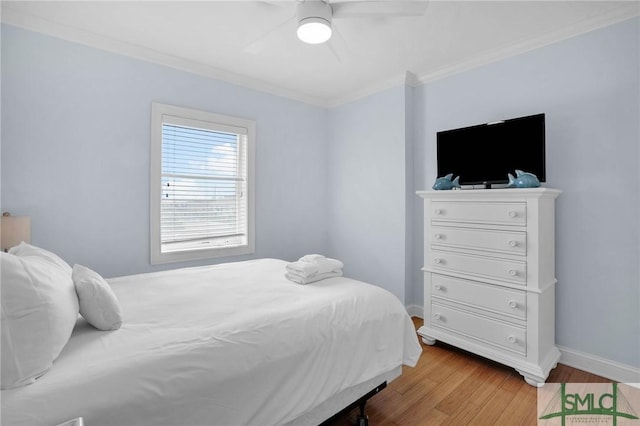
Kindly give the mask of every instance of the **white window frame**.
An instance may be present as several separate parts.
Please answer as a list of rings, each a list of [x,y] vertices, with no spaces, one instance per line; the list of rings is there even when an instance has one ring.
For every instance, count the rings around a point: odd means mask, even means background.
[[[198,110],[152,102],[151,136],[150,187],[150,244],[151,264],[159,264],[249,254],[255,252],[254,177],[255,161],[254,157],[255,149],[255,121]],[[226,132],[230,128],[241,128],[246,132],[247,140],[246,147],[247,153],[247,189],[246,193],[247,207],[246,212],[247,236],[245,244],[203,249],[202,248],[171,252],[162,252],[161,243],[161,210],[162,188],[162,129],[163,123],[171,123],[175,124],[181,122],[194,123],[200,122],[205,129],[219,129]]]

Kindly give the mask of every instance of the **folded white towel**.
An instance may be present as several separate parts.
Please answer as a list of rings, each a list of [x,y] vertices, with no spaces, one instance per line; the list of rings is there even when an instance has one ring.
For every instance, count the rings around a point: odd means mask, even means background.
[[[308,254],[310,255],[306,255],[300,258],[299,261],[306,262],[311,262],[315,261],[319,259],[325,259],[325,256],[318,254]]]
[[[330,272],[319,274],[317,274],[312,277],[305,277],[292,273],[285,273],[285,277],[291,281],[300,284],[307,284],[322,280],[329,278],[335,277],[342,276],[342,271],[336,272]]]
[[[285,268],[288,273],[291,273],[305,277],[310,277],[318,274],[319,270],[317,264],[310,262],[297,261],[287,264]]]
[[[344,265],[341,261],[314,254],[315,255],[308,255],[304,256],[295,262],[287,263],[286,268],[287,272],[295,274],[305,278],[311,278],[317,275],[332,272],[340,272]]]

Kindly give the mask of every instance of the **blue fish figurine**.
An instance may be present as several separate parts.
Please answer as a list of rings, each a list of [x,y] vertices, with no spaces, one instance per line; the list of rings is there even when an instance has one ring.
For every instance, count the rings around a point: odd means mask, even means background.
[[[508,172],[508,178],[509,180],[508,187],[523,188],[534,188],[540,186],[540,182],[535,174],[530,173],[519,170],[515,170],[516,174],[516,178]]]
[[[454,188],[460,188],[459,181],[459,176],[452,180],[453,174],[451,173],[443,177],[437,178],[432,188],[432,189],[437,190],[450,190]]]

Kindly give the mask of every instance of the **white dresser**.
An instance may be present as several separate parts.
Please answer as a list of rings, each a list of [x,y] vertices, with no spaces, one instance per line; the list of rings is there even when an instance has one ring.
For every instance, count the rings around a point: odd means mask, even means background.
[[[555,344],[555,252],[554,221],[555,199],[561,194],[560,190],[545,188],[504,188],[491,189],[436,191],[417,191],[418,195],[424,198],[425,231],[424,242],[424,325],[417,331],[425,343],[432,344],[439,340],[515,368],[532,386],[542,386],[561,355]]]

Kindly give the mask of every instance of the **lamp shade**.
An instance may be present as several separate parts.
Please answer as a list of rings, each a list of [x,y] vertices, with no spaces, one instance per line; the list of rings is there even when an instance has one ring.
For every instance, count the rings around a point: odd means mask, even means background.
[[[299,39],[305,43],[314,44],[320,44],[326,42],[331,37],[332,33],[331,23],[332,17],[332,10],[329,4],[324,1],[314,0],[297,2],[297,13],[298,25],[297,34]]]
[[[12,247],[18,245],[23,241],[30,244],[31,238],[31,231],[30,216],[12,216],[6,213],[1,216],[0,231],[0,243],[2,251],[6,251]]]
[[[301,20],[299,23],[297,34],[301,41],[311,44],[320,44],[326,42],[332,36],[332,31],[330,22],[324,19],[316,17],[312,17]]]

